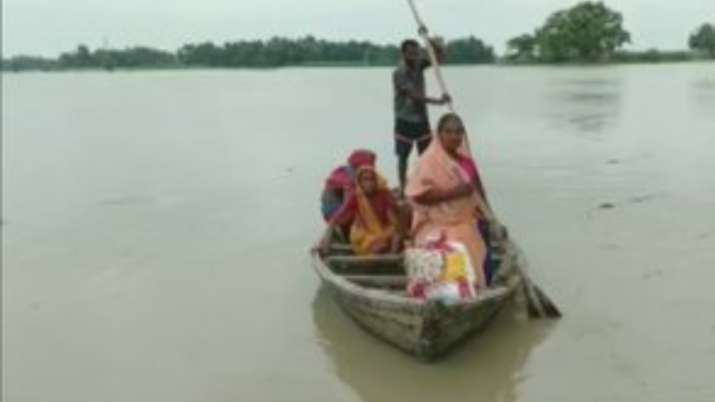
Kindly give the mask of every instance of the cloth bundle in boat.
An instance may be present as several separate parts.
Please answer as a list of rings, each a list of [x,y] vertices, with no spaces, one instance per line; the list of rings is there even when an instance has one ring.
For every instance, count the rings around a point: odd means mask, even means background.
[[[476,279],[468,251],[464,245],[457,242],[445,241],[444,237],[436,241],[429,242],[418,247],[408,248],[405,252],[405,263],[408,279],[407,291],[410,296],[424,300],[439,300],[447,304],[453,304],[463,300],[473,299],[476,295]]]

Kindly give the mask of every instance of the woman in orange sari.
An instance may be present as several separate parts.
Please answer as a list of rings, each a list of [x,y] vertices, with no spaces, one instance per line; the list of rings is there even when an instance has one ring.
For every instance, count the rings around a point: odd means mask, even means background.
[[[464,143],[465,130],[461,119],[457,114],[449,113],[440,118],[437,129],[438,139],[432,142],[422,156],[416,169],[408,181],[406,192],[413,206],[413,220],[412,233],[417,244],[426,243],[433,239],[443,237],[448,240],[462,243],[468,250],[471,262],[476,272],[477,286],[486,286],[487,282],[483,266],[487,251],[484,240],[478,229],[477,223],[480,218],[492,218],[491,213],[482,196],[483,192],[479,185],[479,177],[476,165],[470,156]]]
[[[321,250],[326,251],[329,246],[333,231],[336,226],[351,222],[350,235],[350,241],[355,254],[360,255],[378,254],[398,251],[400,244],[400,237],[398,231],[398,224],[396,203],[384,179],[370,166],[363,166],[357,169],[355,177],[355,190],[341,208],[328,222],[328,226],[321,242]]]

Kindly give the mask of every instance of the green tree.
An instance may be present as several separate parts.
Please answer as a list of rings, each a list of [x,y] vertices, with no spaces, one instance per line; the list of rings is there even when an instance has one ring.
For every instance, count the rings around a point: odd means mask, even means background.
[[[97,65],[97,61],[92,57],[92,54],[89,49],[86,45],[80,44],[75,52],[63,53],[60,57],[60,64],[67,67],[74,68],[83,68],[92,67]]]
[[[140,46],[140,47],[127,48],[123,50],[97,50],[92,54],[93,59],[97,61],[102,68],[111,69],[116,67],[123,68],[129,67],[129,68],[145,66],[152,66],[156,67],[174,65],[176,64],[176,57],[171,53],[160,50]]]
[[[691,49],[707,53],[710,57],[715,58],[715,25],[708,23],[704,23],[701,27],[689,36],[689,45]]]
[[[222,48],[217,47],[213,42],[206,42],[196,45],[191,44],[185,45],[177,52],[178,59],[183,63],[188,65],[207,66],[221,66],[223,61],[224,61]]]
[[[593,62],[610,59],[616,50],[626,43],[630,42],[630,33],[623,28],[623,18],[620,13],[610,9],[601,2],[586,1],[570,8],[558,11],[549,16],[543,26],[537,29],[535,37],[535,47],[530,48],[529,36],[525,35],[512,39],[507,46],[526,52],[531,49],[540,60],[548,62],[581,61]]]
[[[494,52],[492,47],[486,45],[482,40],[478,39],[473,36],[465,38],[452,40],[447,43],[447,62],[451,64],[464,64],[487,63],[493,62],[495,58]]]
[[[2,71],[17,71],[34,70],[49,71],[58,69],[59,65],[58,61],[42,57],[18,55],[8,59],[2,59]]]
[[[535,59],[535,55],[537,40],[535,36],[530,34],[523,34],[509,40],[507,43],[508,52],[509,52],[508,58],[523,61],[530,61]]]
[[[76,54],[76,58],[79,66],[83,67],[87,67],[93,65],[94,63],[91,53],[89,49],[86,45],[79,45]]]

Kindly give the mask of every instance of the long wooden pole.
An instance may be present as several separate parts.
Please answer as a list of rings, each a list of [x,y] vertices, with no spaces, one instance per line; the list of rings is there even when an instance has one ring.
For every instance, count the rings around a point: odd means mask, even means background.
[[[450,95],[450,99],[447,105],[448,112],[456,113],[456,109],[454,105],[454,101],[451,97],[451,94],[448,90],[447,85],[442,73],[441,67],[437,58],[435,49],[433,44],[429,37],[429,32],[426,25],[419,12],[413,0],[407,0],[411,11],[416,22],[419,28],[418,33],[423,40],[432,65],[432,70],[434,73],[436,81],[443,95],[448,94]],[[468,135],[465,135],[465,148],[469,155],[473,155]]]
[[[429,37],[429,33],[425,23],[421,17],[413,0],[407,0],[413,15],[419,27],[418,33],[422,38],[424,40],[426,49],[432,65],[432,71],[434,72],[437,83],[441,90],[443,95],[445,94],[449,94],[446,83],[443,77],[433,44]],[[448,110],[453,113],[456,113],[453,101],[451,98],[447,105]]]

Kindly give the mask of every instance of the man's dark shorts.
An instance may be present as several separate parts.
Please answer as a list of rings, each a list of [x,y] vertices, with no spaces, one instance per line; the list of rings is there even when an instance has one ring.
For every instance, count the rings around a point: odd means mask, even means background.
[[[429,122],[425,121],[418,123],[410,122],[402,120],[396,120],[394,129],[395,135],[395,151],[398,157],[406,159],[409,157],[414,143],[417,143],[418,154],[422,154],[429,144],[431,139],[431,130]]]

